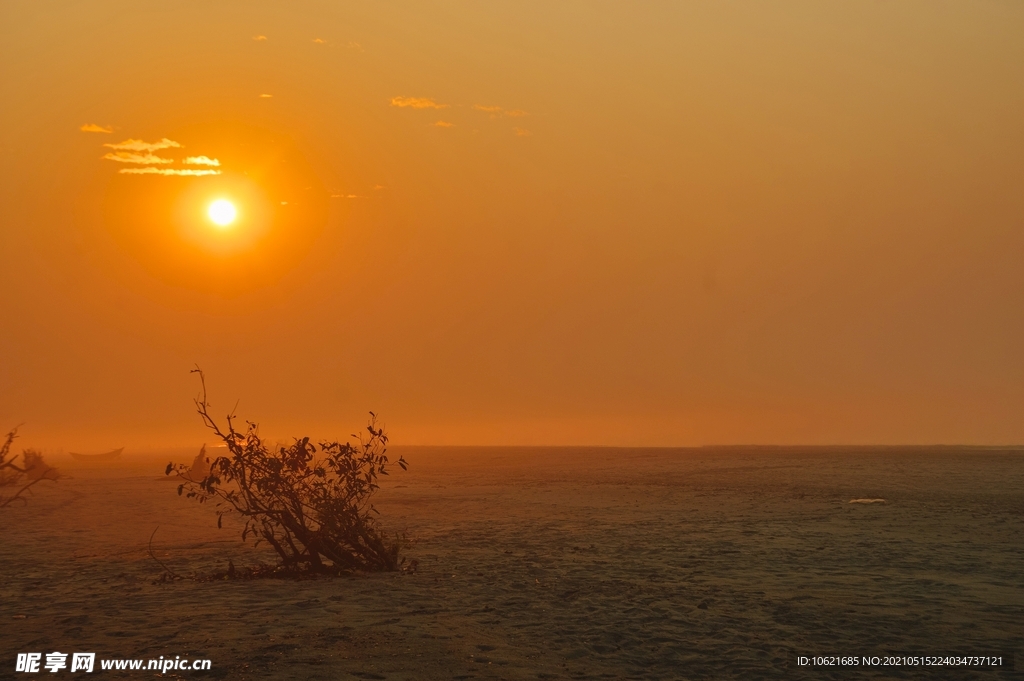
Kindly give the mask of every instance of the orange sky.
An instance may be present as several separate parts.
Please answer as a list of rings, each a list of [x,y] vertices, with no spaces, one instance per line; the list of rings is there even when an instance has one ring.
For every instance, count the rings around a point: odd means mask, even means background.
[[[270,436],[345,436],[375,409],[400,444],[1006,443],[1024,441],[1024,39],[1024,4],[1008,2],[421,2],[11,2],[0,4],[0,311],[0,427],[24,422],[22,443],[73,449],[196,443],[209,439],[192,408],[195,362],[206,370],[215,408],[259,421]],[[242,211],[263,211],[234,246],[214,246],[198,217],[214,191],[236,192]],[[118,173],[125,168],[221,170],[221,175],[190,177]],[[180,146],[133,152],[117,144],[166,140]],[[121,153],[154,154],[168,163],[102,158]],[[185,163],[202,156],[222,164]]]

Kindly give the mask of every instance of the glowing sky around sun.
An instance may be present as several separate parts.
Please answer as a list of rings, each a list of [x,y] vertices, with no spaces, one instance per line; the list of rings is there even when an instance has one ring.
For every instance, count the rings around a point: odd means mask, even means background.
[[[263,423],[271,435],[347,434],[369,408],[384,414],[398,443],[597,444],[1004,442],[1024,440],[1024,267],[1024,126],[1024,6],[1018,3],[775,3],[460,2],[128,3],[100,0],[76,4],[5,2],[0,9],[0,149],[0,310],[0,426],[25,422],[24,434],[47,447],[203,441],[191,409],[193,363],[205,368],[215,404]],[[218,199],[232,202],[235,218],[219,227],[210,210]]]

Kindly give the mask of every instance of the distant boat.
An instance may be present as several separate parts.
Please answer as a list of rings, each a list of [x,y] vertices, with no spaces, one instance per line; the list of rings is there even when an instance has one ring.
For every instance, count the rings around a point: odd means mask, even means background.
[[[106,463],[115,461],[119,458],[124,448],[123,447],[108,452],[97,454],[85,454],[70,452],[70,455],[77,461],[89,463]]]

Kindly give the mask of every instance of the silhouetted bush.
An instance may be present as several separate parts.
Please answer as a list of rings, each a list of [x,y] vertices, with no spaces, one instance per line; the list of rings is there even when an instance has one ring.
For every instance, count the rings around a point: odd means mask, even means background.
[[[225,512],[238,512],[244,519],[242,539],[254,538],[256,544],[265,541],[279,554],[285,568],[318,572],[395,570],[399,568],[399,537],[387,535],[381,527],[370,499],[378,488],[378,475],[388,475],[387,435],[371,411],[366,435],[356,437],[359,443],[322,442],[315,446],[307,436],[286,447],[269,446],[260,437],[257,425],[249,421],[244,432],[235,429],[233,414],[227,417],[224,429],[210,415],[203,373],[198,369],[203,391],[194,402],[203,421],[227,447],[228,453],[210,461],[207,476],[197,481],[188,474],[196,465],[168,464],[166,474],[176,473],[182,477],[177,493],[204,502],[217,499],[219,527]],[[400,457],[396,462],[404,471],[408,464]]]
[[[7,434],[4,442],[0,447],[0,508],[7,506],[17,500],[27,504],[26,499],[22,495],[41,480],[57,480],[60,476],[57,470],[47,465],[44,460],[42,454],[32,449],[22,450],[22,464],[16,463],[18,455],[11,456],[10,451],[17,434],[17,427]],[[4,490],[10,490],[5,495]]]

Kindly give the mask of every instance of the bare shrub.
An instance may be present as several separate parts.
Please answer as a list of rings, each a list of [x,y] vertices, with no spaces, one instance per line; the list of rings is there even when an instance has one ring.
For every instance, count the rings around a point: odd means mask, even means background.
[[[204,374],[197,368],[203,390],[194,403],[202,420],[227,447],[227,454],[210,461],[207,475],[198,481],[189,473],[198,467],[169,463],[165,474],[177,473],[182,479],[177,492],[202,503],[216,499],[219,527],[224,513],[235,512],[244,517],[243,540],[253,538],[256,544],[266,541],[279,555],[285,568],[318,572],[359,571],[387,571],[399,569],[399,537],[387,534],[381,527],[370,499],[378,489],[378,475],[388,475],[387,435],[372,412],[364,436],[356,436],[358,444],[331,442],[314,443],[306,436],[287,446],[273,447],[262,440],[256,424],[248,421],[244,432],[236,429],[234,415],[228,415],[223,427],[210,415]],[[400,457],[396,462],[404,471],[408,464]]]
[[[27,504],[27,500],[22,495],[29,491],[34,485],[43,480],[57,480],[60,476],[57,470],[46,464],[42,454],[32,449],[23,450],[21,464],[17,463],[18,455],[11,456],[10,452],[14,441],[17,437],[17,427],[9,432],[0,448],[0,508],[7,506],[17,500]]]

